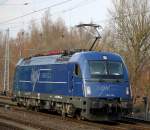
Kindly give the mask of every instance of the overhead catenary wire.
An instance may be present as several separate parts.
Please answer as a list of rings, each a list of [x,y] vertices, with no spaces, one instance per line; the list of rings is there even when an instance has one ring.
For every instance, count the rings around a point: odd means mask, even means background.
[[[52,16],[53,16],[60,13],[66,13],[70,11],[74,10],[82,6],[89,4],[88,2],[87,4],[87,0],[83,0],[81,1],[76,5],[74,5],[74,6],[67,9],[64,9],[60,11],[55,12],[52,14],[49,15]],[[13,24],[11,25],[16,24],[20,24],[20,22],[16,22],[10,23],[11,21],[10,19],[10,22],[0,23],[0,24],[5,25],[10,25]],[[41,19],[41,17],[39,18],[37,18],[37,20]],[[85,2],[86,2],[86,4],[82,3]],[[36,21],[36,19],[32,20],[35,21]],[[92,0],[90,1],[93,2]],[[41,11],[43,11],[42,9]],[[12,21],[14,21],[13,19]],[[50,7],[49,6],[49,8],[50,8]],[[48,9],[48,8],[47,7],[47,9]],[[36,12],[37,12],[37,11],[36,10]],[[24,15],[24,17],[25,17],[25,16]],[[17,19],[16,18],[16,20],[17,20]]]
[[[0,4],[0,7],[5,6],[12,6],[16,7],[17,6],[22,6],[30,4],[28,3],[25,3],[21,4]]]
[[[94,1],[92,0],[90,0],[88,3],[87,0],[83,0],[81,1],[75,5],[67,9],[64,9],[60,11],[55,12],[52,14],[50,14],[50,16],[54,16],[58,14],[65,13],[72,11],[83,6],[85,6],[91,3],[92,2]],[[2,24],[1,22],[0,24],[8,26],[9,25],[17,24],[16,25],[18,26],[14,27],[9,27],[12,28],[14,28],[9,31],[15,31],[15,28],[20,27],[17,25],[21,25],[23,23],[19,22],[9,23],[12,21],[5,23]],[[41,16],[40,18],[34,19],[32,20],[35,22],[41,20]],[[31,23],[31,21],[27,23],[24,23],[24,25],[30,25]],[[4,30],[6,29],[2,29],[0,30]]]
[[[9,0],[4,0],[0,2],[0,5],[2,5],[8,1]]]
[[[51,8],[62,5],[71,1],[73,0],[64,0],[64,1],[54,4],[44,8],[30,12],[23,15],[12,18],[2,22],[0,22],[0,26],[2,24],[9,23],[9,22],[17,20],[30,15],[36,13],[43,11],[47,9]]]
[[[42,11],[43,11],[52,7],[58,6],[59,5],[64,4],[73,0],[65,0],[65,1],[58,3],[55,4],[48,7],[43,8],[32,12],[30,12],[21,16],[15,17],[17,18],[10,19],[4,22],[1,22],[0,25],[15,24],[15,23],[9,23],[18,19],[22,19],[21,18],[32,14],[35,13]],[[55,12],[49,16],[53,16],[59,13],[68,13],[66,12],[72,11],[80,7],[80,6],[84,6],[84,3],[81,3],[84,1],[81,1],[81,2],[74,6],[67,9],[62,10],[57,12]],[[119,16],[114,16],[114,17],[102,20],[92,21],[95,23],[103,23],[108,22],[112,20],[117,20],[117,19],[121,17]],[[121,15],[125,17],[138,15],[139,12],[135,13],[137,12],[129,14],[125,14]],[[150,12],[150,10],[147,10],[142,12],[140,13],[142,14]],[[11,29],[12,28],[17,28],[20,26],[16,26],[17,27],[10,27],[10,30],[11,28],[10,32],[11,31],[14,30],[15,32],[15,29]],[[42,17],[35,19],[33,19],[34,22],[42,19],[40,18]],[[29,25],[31,21],[27,23],[23,23],[25,25]],[[21,22],[17,22],[19,23],[16,22],[16,24],[19,25],[17,24],[22,24]],[[87,1],[85,5],[89,4]],[[7,30],[5,29],[0,29],[1,30]]]
[[[66,13],[75,9],[79,8],[79,6],[75,5],[75,6],[68,9],[63,10],[58,12],[54,12],[56,13],[49,15],[52,16],[59,13]],[[121,17],[119,16],[114,16],[114,17],[106,19],[94,21],[93,22],[97,23],[102,22],[100,23],[104,22],[103,23],[111,20],[115,20]],[[130,16],[134,16],[138,15],[138,13],[135,13],[131,14],[123,14],[122,16],[126,17]],[[141,14],[147,13],[150,12],[150,10],[145,11],[147,12],[143,11],[145,12],[141,12]],[[34,21],[42,19],[41,18],[41,17],[37,19],[32,20]],[[14,24],[12,23],[3,23],[6,24]],[[29,24],[28,22],[27,24]],[[87,4],[88,4],[88,3],[87,2]],[[83,5],[82,4],[82,6],[83,6]],[[19,21],[19,23],[20,23],[20,22]],[[0,22],[0,24],[1,24],[1,23]],[[16,22],[16,24],[17,24],[17,23]]]

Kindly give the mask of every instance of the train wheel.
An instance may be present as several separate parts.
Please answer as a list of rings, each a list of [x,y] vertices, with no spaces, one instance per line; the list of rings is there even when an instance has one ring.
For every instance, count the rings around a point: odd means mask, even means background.
[[[32,106],[31,105],[27,105],[25,108],[28,110],[31,110],[32,108]]]
[[[33,109],[32,110],[36,112],[39,112],[39,108],[35,106],[31,108]]]
[[[81,118],[82,120],[81,115],[77,114],[76,117],[77,120],[81,120]]]
[[[61,113],[62,119],[65,119],[66,117],[66,108],[65,104],[62,104],[62,108]]]
[[[82,119],[81,115],[81,111],[79,110],[78,109],[75,113],[75,116],[77,120],[81,120]]]
[[[62,119],[64,120],[66,117],[66,113],[62,112],[61,115]]]
[[[22,107],[22,104],[18,102],[17,101],[17,106],[20,107]]]

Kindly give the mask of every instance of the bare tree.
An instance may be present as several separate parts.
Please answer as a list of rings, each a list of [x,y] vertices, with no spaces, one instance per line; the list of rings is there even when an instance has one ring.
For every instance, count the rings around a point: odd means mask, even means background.
[[[116,35],[119,45],[120,43],[123,49],[124,53],[124,54],[126,58],[126,61],[128,65],[131,77],[134,95],[136,96],[141,93],[140,92],[141,87],[139,83],[139,78],[142,70],[146,63],[147,64],[148,64],[148,60],[150,60],[150,13],[148,0],[116,0],[113,2],[114,10],[115,11],[111,11],[112,19],[114,20],[111,20],[113,25],[114,32],[117,36]]]

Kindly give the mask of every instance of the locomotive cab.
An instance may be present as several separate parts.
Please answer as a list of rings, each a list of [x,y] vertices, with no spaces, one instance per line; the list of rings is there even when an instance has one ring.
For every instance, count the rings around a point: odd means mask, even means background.
[[[86,52],[83,52],[83,56],[81,53],[75,55],[74,59],[72,58],[71,60],[72,62],[78,59],[78,64],[75,64],[74,71],[75,69],[75,74],[78,75],[78,79],[77,83],[74,79],[74,89],[75,89],[77,85],[82,84],[83,94],[84,95],[79,95],[84,97],[83,100],[83,106],[81,114],[84,117],[91,120],[91,119],[96,120],[118,119],[120,116],[128,114],[131,112],[132,106],[131,93],[130,86],[127,69],[122,59],[119,55],[110,53]]]

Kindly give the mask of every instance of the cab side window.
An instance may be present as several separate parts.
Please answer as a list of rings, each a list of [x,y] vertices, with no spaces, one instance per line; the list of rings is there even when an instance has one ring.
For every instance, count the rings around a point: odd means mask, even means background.
[[[77,64],[75,64],[75,68],[74,72],[76,76],[81,78],[82,76],[80,66]]]

